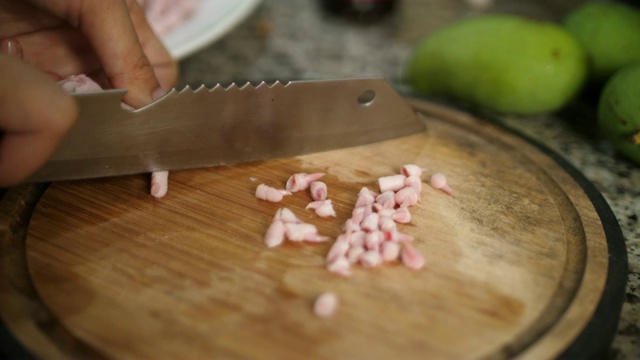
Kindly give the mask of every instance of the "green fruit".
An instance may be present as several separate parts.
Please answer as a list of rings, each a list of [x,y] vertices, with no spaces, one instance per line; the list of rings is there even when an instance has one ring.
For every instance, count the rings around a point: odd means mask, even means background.
[[[419,44],[407,62],[404,76],[408,83],[417,91],[425,94],[446,96],[472,103],[503,113],[530,114],[550,112],[561,108],[581,90],[587,75],[587,55],[576,39],[560,26],[548,22],[536,21],[513,15],[485,15],[455,23],[432,34]]]
[[[589,2],[572,11],[563,21],[564,27],[577,38],[586,50],[591,60],[590,76],[595,82],[604,82],[617,70],[626,65],[640,61],[640,11],[633,7],[615,2]]]
[[[620,152],[640,164],[640,62],[622,68],[611,77],[604,87],[599,103],[598,112],[598,120],[600,129],[604,137],[612,143]]]

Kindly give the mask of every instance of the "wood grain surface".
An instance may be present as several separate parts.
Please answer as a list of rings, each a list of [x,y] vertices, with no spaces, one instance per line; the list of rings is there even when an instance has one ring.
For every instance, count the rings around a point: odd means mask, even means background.
[[[158,200],[148,195],[148,178],[140,176],[25,186],[9,190],[0,205],[0,228],[3,243],[0,312],[13,333],[37,356],[46,358],[191,359],[371,359],[554,358],[563,352],[581,332],[594,313],[605,286],[608,262],[606,238],[598,214],[580,186],[556,162],[522,139],[478,118],[440,105],[411,100],[429,127],[425,133],[370,145],[298,157],[228,167],[172,172],[168,196]],[[324,269],[324,256],[350,214],[361,186],[376,187],[377,177],[396,174],[404,163],[414,163],[426,168],[421,203],[412,208],[413,221],[399,228],[415,237],[415,245],[427,258],[426,268],[414,272],[397,263],[374,269],[356,268],[349,278],[331,274]],[[310,199],[308,192],[298,192],[278,204],[258,200],[252,195],[259,183],[280,187],[294,172],[323,172],[338,215],[336,219],[321,219],[305,208]],[[302,219],[316,225],[332,241],[322,244],[289,244],[270,250],[261,239],[278,207],[288,207]],[[314,299],[325,291],[337,292],[341,304],[332,318],[318,319],[311,310]],[[454,191],[453,197],[428,187],[427,178],[435,172],[445,173]]]

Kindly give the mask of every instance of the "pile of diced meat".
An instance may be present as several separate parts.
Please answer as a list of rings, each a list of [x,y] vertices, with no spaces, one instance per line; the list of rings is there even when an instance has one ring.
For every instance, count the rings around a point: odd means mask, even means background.
[[[377,182],[378,192],[364,186],[360,191],[350,217],[343,226],[341,234],[337,237],[326,255],[325,261],[327,270],[340,275],[347,276],[351,274],[351,269],[355,264],[367,268],[377,267],[387,263],[400,262],[410,269],[418,270],[425,266],[425,258],[413,245],[414,237],[400,229],[398,224],[406,224],[412,221],[410,207],[420,203],[422,186],[422,168],[414,164],[402,165],[400,173],[379,178]],[[296,173],[288,179],[283,190],[260,183],[256,189],[255,195],[258,199],[274,202],[282,202],[284,198],[298,191],[309,190],[310,201],[306,209],[313,209],[319,217],[336,217],[331,201],[327,196],[327,185],[319,179],[325,174],[321,173]],[[315,243],[329,241],[328,237],[320,235],[314,225],[301,221],[289,208],[283,207],[278,209],[264,236],[266,247],[273,248],[281,245],[286,241]],[[337,296],[332,293],[325,293],[318,297],[314,305],[314,312],[321,317],[330,316],[337,306]],[[431,177],[430,185],[450,195],[453,193],[444,175],[436,172]]]

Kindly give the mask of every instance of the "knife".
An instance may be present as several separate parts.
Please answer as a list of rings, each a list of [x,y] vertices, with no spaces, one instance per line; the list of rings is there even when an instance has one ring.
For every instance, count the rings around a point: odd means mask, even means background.
[[[49,160],[31,177],[29,181],[50,181],[117,176],[165,170],[173,170],[230,165],[254,161],[294,156],[366,144],[425,131],[425,126],[411,107],[383,78],[364,79],[282,82],[223,86],[174,89],[153,103],[136,110],[128,110],[122,107],[121,102],[126,90],[119,89],[73,94],[79,109],[79,117]]]

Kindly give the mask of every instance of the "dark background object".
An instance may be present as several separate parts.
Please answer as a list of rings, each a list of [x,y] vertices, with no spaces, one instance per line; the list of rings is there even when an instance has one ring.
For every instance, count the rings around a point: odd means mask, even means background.
[[[375,21],[391,14],[396,7],[397,0],[320,0],[320,3],[323,9],[329,13],[345,17],[355,21],[370,22]]]

